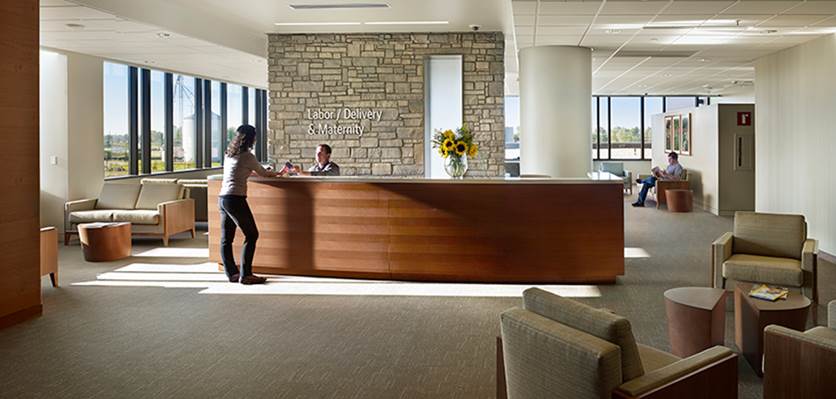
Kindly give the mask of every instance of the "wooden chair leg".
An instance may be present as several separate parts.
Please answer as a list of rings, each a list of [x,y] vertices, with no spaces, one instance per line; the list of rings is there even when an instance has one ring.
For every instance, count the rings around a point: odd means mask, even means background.
[[[64,245],[67,246],[69,245],[70,237],[71,239],[71,233],[67,232],[65,232],[64,235]]]
[[[163,238],[162,236],[164,246],[166,246],[166,248],[169,244],[169,236],[167,235],[163,235]]]
[[[58,287],[58,279],[57,272],[51,272],[49,274],[52,286],[54,287]]]
[[[727,288],[726,287],[726,279],[724,278],[722,278],[721,287],[723,289]]]
[[[505,377],[503,347],[502,339],[498,336],[496,339],[496,399],[507,399],[507,387]]]
[[[193,240],[196,236],[196,231],[194,227],[193,227],[190,232],[191,232],[191,237]]]

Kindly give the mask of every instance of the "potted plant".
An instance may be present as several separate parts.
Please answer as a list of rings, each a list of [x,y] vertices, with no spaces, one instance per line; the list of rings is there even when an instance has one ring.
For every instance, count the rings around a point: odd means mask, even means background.
[[[468,168],[468,157],[475,157],[478,153],[478,145],[473,142],[473,135],[468,126],[465,123],[454,131],[449,129],[442,131],[437,129],[432,141],[434,146],[444,160],[444,167],[445,171],[450,177],[460,179],[464,176]]]

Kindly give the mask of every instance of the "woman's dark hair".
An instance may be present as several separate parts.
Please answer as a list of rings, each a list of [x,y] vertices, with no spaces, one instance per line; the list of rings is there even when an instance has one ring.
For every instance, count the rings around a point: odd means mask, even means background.
[[[226,156],[230,157],[234,157],[244,152],[251,150],[255,142],[256,136],[256,130],[253,126],[245,124],[238,127],[236,135],[229,144],[226,150]]]

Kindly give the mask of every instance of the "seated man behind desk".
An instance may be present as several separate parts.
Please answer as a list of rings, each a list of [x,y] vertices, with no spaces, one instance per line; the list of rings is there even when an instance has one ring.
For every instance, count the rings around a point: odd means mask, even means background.
[[[679,180],[683,172],[683,168],[678,162],[678,155],[675,151],[668,154],[668,166],[665,170],[661,170],[658,168],[653,168],[653,175],[643,180],[639,179],[635,180],[643,186],[638,196],[638,200],[631,206],[638,207],[643,207],[649,189],[655,186],[655,184],[658,179],[665,180]]]
[[[302,171],[298,166],[294,166],[295,172],[302,175],[311,176],[340,176],[340,170],[338,165],[330,160],[332,150],[330,146],[326,144],[319,144],[316,149],[316,161],[314,165],[306,171]]]

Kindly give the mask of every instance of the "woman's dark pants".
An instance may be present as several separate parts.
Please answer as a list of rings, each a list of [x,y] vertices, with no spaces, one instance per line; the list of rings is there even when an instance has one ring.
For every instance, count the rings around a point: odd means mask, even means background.
[[[259,233],[245,196],[224,195],[219,197],[219,202],[221,233],[221,257],[227,277],[240,273],[240,277],[252,275],[252,262]],[[233,242],[235,235],[236,227],[241,229],[245,236],[244,244],[240,258],[241,270],[236,267],[233,255]]]

